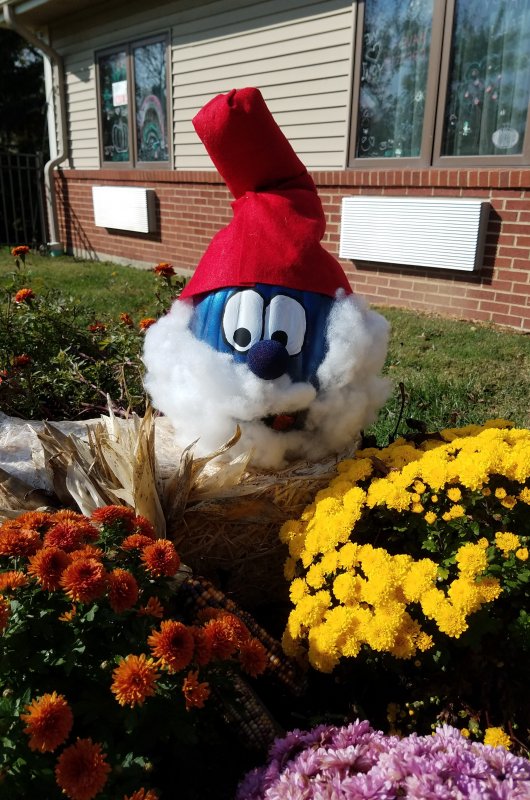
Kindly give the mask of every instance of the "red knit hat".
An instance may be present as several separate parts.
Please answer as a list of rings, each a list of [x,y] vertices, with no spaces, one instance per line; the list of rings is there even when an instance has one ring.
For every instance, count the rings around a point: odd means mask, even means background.
[[[261,283],[334,296],[338,288],[353,292],[339,262],[320,245],[325,230],[325,219],[321,203],[314,183],[269,111],[258,88],[245,88],[217,96],[204,106],[192,121],[213,162],[234,196],[232,221],[215,235],[180,297],[184,298],[232,286],[250,286]]]

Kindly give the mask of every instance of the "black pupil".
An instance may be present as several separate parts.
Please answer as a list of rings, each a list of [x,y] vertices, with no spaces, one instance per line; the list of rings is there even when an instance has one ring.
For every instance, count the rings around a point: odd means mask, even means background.
[[[285,347],[287,346],[288,336],[286,332],[281,330],[277,330],[272,334],[271,339],[277,341]]]
[[[238,346],[243,347],[247,347],[251,340],[251,334],[249,330],[245,328],[238,328],[234,333],[234,341]]]

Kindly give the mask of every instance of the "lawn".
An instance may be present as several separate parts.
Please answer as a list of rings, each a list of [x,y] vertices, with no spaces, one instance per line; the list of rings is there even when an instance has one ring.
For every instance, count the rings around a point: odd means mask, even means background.
[[[156,284],[152,272],[104,262],[81,261],[68,256],[56,257],[44,257],[32,254],[27,257],[27,264],[31,278],[31,287],[37,294],[52,290],[58,290],[67,297],[90,308],[98,319],[117,318],[121,312],[127,312],[136,318],[154,316],[156,308]],[[5,286],[14,268],[14,260],[8,248],[0,248],[0,287]]]
[[[399,432],[407,431],[406,419],[418,420],[432,430],[446,426],[480,422],[492,417],[506,417],[521,426],[530,426],[528,391],[530,383],[530,337],[504,329],[390,308],[380,308],[392,325],[391,341],[385,370],[392,380],[393,392],[371,433],[375,434],[379,443],[384,443],[395,432],[402,404],[399,383],[403,383],[405,402]],[[35,292],[59,291],[87,310],[86,314],[101,320],[118,319],[120,312],[128,312],[136,322],[143,316],[156,316],[157,305],[156,292],[159,285],[151,272],[114,264],[81,261],[66,257],[53,258],[30,255],[27,260],[28,282]],[[0,252],[0,287],[7,285],[14,268],[14,259],[5,247]]]

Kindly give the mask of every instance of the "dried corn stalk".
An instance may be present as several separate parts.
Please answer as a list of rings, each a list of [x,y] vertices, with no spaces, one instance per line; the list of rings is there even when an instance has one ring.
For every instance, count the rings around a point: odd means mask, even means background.
[[[154,445],[154,419],[150,408],[142,419],[134,414],[126,420],[115,418],[109,403],[109,416],[87,428],[88,442],[74,435],[66,435],[51,423],[45,424],[43,432],[37,434],[44,450],[46,463],[52,474],[55,493],[61,502],[66,505],[76,504],[82,513],[90,515],[96,507],[113,504],[129,506],[152,522],[161,536],[165,535],[165,520],[157,490]]]

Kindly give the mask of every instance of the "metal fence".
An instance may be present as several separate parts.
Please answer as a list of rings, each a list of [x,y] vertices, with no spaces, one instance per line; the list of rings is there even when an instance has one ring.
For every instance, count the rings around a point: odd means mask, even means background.
[[[22,154],[0,153],[0,244],[12,246],[26,244],[34,248],[44,246],[47,240],[46,232],[43,173],[43,159],[41,154]]]

